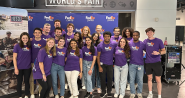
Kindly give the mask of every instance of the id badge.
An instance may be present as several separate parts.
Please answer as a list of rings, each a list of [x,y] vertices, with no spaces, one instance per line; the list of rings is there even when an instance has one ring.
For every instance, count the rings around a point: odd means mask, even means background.
[[[100,65],[103,65],[102,61],[101,63],[100,61]]]
[[[141,67],[138,67],[138,70],[141,70]]]

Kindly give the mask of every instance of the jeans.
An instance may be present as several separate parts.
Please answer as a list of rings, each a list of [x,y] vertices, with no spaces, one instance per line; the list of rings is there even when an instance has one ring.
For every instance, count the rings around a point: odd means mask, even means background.
[[[69,87],[71,94],[71,95],[75,96],[79,95],[78,86],[77,85],[77,81],[79,73],[79,71],[74,70],[72,71],[65,71],[65,72],[67,79]]]
[[[85,86],[87,90],[87,92],[92,92],[92,75],[89,75],[88,72],[90,70],[92,63],[92,61],[89,61],[83,60],[83,74]],[[93,70],[92,69],[92,71],[93,71]]]
[[[44,79],[37,79],[38,83],[41,85],[42,89],[40,94],[40,98],[44,98],[49,97],[49,93],[51,89],[52,83],[51,75],[48,75],[46,78],[47,81],[46,82],[42,80]]]
[[[106,77],[107,79],[107,93],[111,93],[112,89],[112,85],[113,75],[113,65],[106,65],[105,64],[101,65],[101,66],[103,70],[103,72],[99,72],[101,81],[101,85],[102,93],[106,93]]]
[[[131,94],[135,94],[135,81],[137,81],[138,85],[137,89],[137,93],[142,93],[143,85],[143,79],[144,71],[144,67],[145,66],[141,65],[130,64],[129,67],[129,72],[130,80],[130,84]]]
[[[53,63],[51,69],[52,83],[53,87],[54,95],[58,95],[57,79],[57,74],[58,74],[60,81],[60,96],[64,96],[65,88],[65,75],[64,66],[63,66]]]
[[[99,72],[99,68],[97,62],[95,62],[95,63],[92,75],[92,87],[94,90],[95,86],[95,82],[97,87],[97,88],[101,88],[100,79]]]
[[[114,78],[115,82],[114,80],[115,84],[115,88],[116,92],[114,92],[118,95],[121,94],[121,95],[125,96],[125,90],[127,81],[128,69],[128,64],[127,64],[123,66],[116,66],[115,64],[114,69]],[[119,92],[119,87],[120,89],[120,94]]]

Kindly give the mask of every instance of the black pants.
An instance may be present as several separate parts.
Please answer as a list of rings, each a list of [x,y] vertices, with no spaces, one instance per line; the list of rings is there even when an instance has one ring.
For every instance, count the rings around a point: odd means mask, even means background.
[[[112,85],[113,75],[113,65],[106,65],[104,64],[101,66],[103,70],[103,72],[99,72],[101,83],[101,85],[102,93],[106,93],[106,77],[107,79],[107,93],[111,93],[112,89]]]
[[[30,86],[29,81],[31,72],[31,68],[29,69],[21,69],[20,68],[19,73],[20,74],[16,75],[17,79],[17,90],[19,97],[22,97],[22,88],[23,76],[24,76],[25,90],[25,95],[27,95],[27,97],[30,93]]]
[[[43,79],[37,79],[38,83],[41,85],[42,89],[40,94],[40,98],[45,98],[49,96],[49,93],[51,89],[52,84],[52,80],[51,75],[49,75],[46,77],[47,79],[46,83]]]

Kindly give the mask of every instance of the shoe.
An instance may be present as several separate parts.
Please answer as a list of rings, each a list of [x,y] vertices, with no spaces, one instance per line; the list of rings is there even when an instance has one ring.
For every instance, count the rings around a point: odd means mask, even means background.
[[[28,96],[23,97],[26,98],[28,98]]]
[[[130,97],[131,98],[135,98],[135,94],[131,94]]]
[[[40,98],[40,94],[39,92],[39,96]]]
[[[93,96],[94,95],[90,94],[89,98],[93,98]]]
[[[127,86],[126,90],[130,90],[130,84],[127,84]]]
[[[68,84],[65,84],[65,89],[68,89]]]
[[[101,93],[101,89],[99,87],[97,90],[98,93]]]
[[[84,87],[83,85],[82,89],[86,89],[85,85]]]
[[[108,93],[107,97],[112,97],[112,94],[110,93]]]
[[[59,95],[55,95],[55,98],[59,98]]]
[[[138,86],[138,84],[135,84],[135,90]]]
[[[84,97],[84,98],[88,98],[90,95],[90,93],[88,91],[85,96]]]
[[[137,94],[138,98],[143,98],[141,93],[139,93]]]
[[[119,97],[120,98],[124,98],[124,96],[120,94]]]
[[[73,95],[72,95],[68,98],[73,98]]]
[[[147,98],[153,98],[153,94],[148,94]]]
[[[106,93],[101,93],[100,96],[102,98],[103,98],[108,94]]]
[[[114,98],[117,98],[119,96],[116,94],[114,94]]]
[[[35,95],[33,94],[29,97],[31,98],[35,98]]]
[[[34,92],[36,94],[40,93],[39,92],[39,86],[38,84]]]
[[[78,98],[78,96],[73,96],[73,98]]]
[[[49,96],[50,97],[54,97],[53,91],[50,91]]]

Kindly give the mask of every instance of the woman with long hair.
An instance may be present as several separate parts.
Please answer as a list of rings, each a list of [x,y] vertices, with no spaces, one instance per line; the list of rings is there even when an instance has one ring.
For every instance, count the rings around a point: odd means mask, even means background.
[[[54,56],[52,65],[51,70],[52,81],[53,89],[55,97],[55,98],[59,98],[58,93],[57,82],[57,75],[59,76],[60,84],[60,96],[61,96],[60,98],[64,98],[65,86],[65,72],[64,70],[65,60],[67,48],[65,46],[64,48],[65,42],[65,38],[63,37],[59,37],[58,44],[56,48],[56,56]]]
[[[132,39],[134,30],[133,29],[129,27],[125,27],[122,31],[122,37],[125,37],[129,43]]]
[[[83,57],[82,50],[79,49],[77,45],[77,41],[75,39],[71,39],[71,42],[70,40],[69,46],[67,50],[66,60],[66,64],[64,68],[68,83],[71,95],[71,97],[69,98],[78,98],[79,93],[77,83],[78,75],[81,80],[82,76],[82,59]]]
[[[81,34],[80,32],[75,32],[74,37],[74,38],[77,42],[78,49],[79,47],[81,49],[83,46]]]
[[[130,48],[127,40],[125,39],[127,38],[122,37],[124,38],[121,38],[119,42],[117,47],[115,49],[115,55],[114,70],[114,75],[115,89],[116,91],[114,97],[117,98],[119,94],[119,98],[124,98],[125,94],[125,90],[127,81],[128,69],[127,58],[131,57],[130,56]],[[119,90],[120,88],[120,92]]]
[[[87,26],[85,26],[82,28],[82,32],[81,35],[83,39],[83,45],[87,44],[85,42],[85,40],[87,36],[91,37],[90,30],[91,29]]]
[[[22,98],[22,86],[23,78],[24,76],[25,90],[25,97],[23,98],[28,98],[28,96],[30,92],[30,87],[29,80],[31,72],[31,44],[29,34],[27,32],[23,32],[20,36],[20,43],[15,45],[14,47],[13,54],[13,60],[15,73],[17,80],[17,90],[19,97],[20,98]]]
[[[92,75],[92,88],[95,89],[95,83],[96,85],[98,94],[99,93],[101,93],[101,86],[99,74],[99,68],[96,60],[94,67]],[[97,46],[100,42],[99,38],[99,34],[97,33],[93,33],[92,35],[92,39],[95,47],[96,46],[97,48]]]
[[[46,46],[39,50],[36,60],[34,64],[33,71],[33,75],[34,79],[36,79],[41,86],[42,88],[40,95],[40,98],[45,98],[49,96],[49,94],[52,84],[51,72],[50,72],[52,64],[53,58],[53,56],[56,56],[56,54],[55,39],[53,38],[48,38],[46,44]]]
[[[85,40],[86,46],[85,45],[82,49],[83,55],[83,75],[85,83],[85,86],[87,90],[87,92],[85,96],[85,98],[91,98],[93,97],[92,92],[93,92],[92,85],[92,75],[94,67],[94,65],[96,61],[97,53],[97,48],[92,44],[94,44],[92,38],[88,36],[87,36]]]

